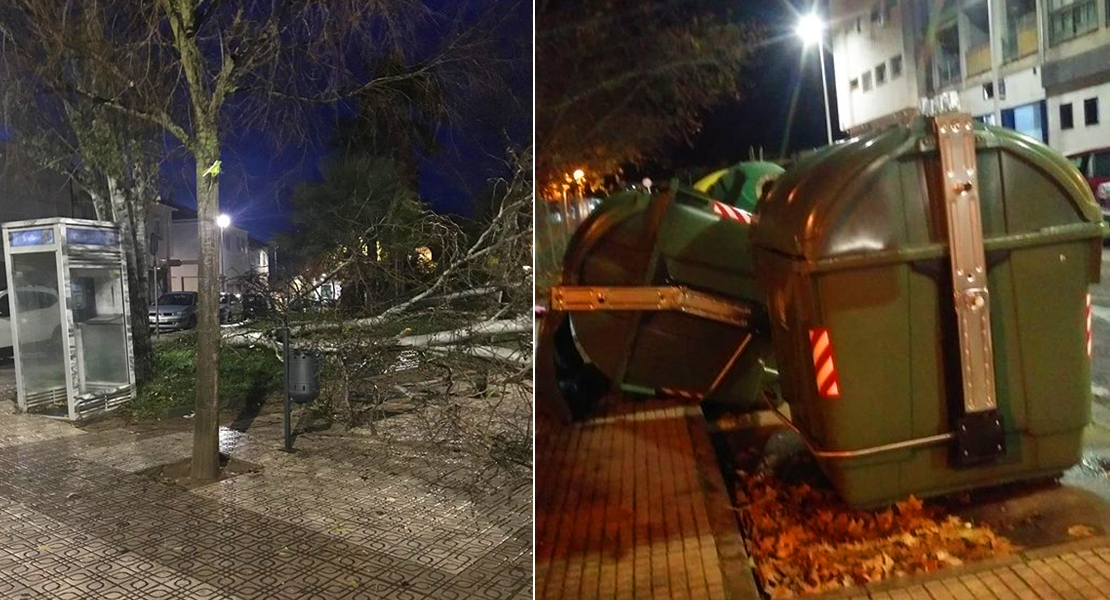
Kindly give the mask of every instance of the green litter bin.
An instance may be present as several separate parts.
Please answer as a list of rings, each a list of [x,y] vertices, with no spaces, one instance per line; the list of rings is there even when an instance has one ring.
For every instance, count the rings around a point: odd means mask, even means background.
[[[729,168],[717,171],[703,178],[694,184],[694,189],[722,202],[747,211],[756,212],[759,200],[766,189],[785,171],[777,164],[761,161],[746,161]]]
[[[751,232],[754,267],[766,295],[769,325],[780,372],[780,385],[794,424],[843,498],[853,506],[874,506],[912,494],[925,496],[1059,473],[1080,460],[1082,431],[1091,417],[1089,284],[1098,281],[1103,231],[1100,212],[1080,174],[1063,157],[1038,142],[1009,130],[973,124],[965,114],[918,119],[831,146],[801,161],[778,181],[761,206],[759,224]]]
[[[762,326],[763,295],[751,265],[748,236],[755,215],[691,189],[674,188],[654,196],[635,192],[617,193],[601,204],[577,230],[566,252],[562,285],[575,287],[656,289],[660,286],[679,286],[713,299],[736,303],[750,309],[753,316],[746,328],[681,311],[587,310],[569,313],[570,328],[576,349],[616,387],[631,393],[675,396],[697,401],[707,398],[743,409],[764,407],[761,394],[772,366],[769,337]]]

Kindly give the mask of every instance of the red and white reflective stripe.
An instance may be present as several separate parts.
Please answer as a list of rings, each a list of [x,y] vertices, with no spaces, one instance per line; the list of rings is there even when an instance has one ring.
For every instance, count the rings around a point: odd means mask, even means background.
[[[838,378],[834,363],[833,350],[830,337],[827,328],[815,328],[810,330],[810,337],[813,361],[816,375],[816,385],[820,398],[840,398]]]
[[[750,224],[754,221],[754,216],[748,212],[728,205],[718,201],[713,201],[713,211],[720,217],[741,222],[746,224]]]
[[[1093,345],[1092,312],[1092,297],[1089,292],[1086,296],[1085,316],[1086,320],[1086,346],[1088,358],[1092,358]]]
[[[696,401],[700,402],[704,398],[703,394],[682,390],[664,387],[659,390],[660,394],[666,396],[684,399],[690,401]]]

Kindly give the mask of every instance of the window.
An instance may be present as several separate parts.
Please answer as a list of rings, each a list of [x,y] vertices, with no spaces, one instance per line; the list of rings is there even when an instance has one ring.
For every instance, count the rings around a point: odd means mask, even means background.
[[[870,71],[863,74],[862,79],[862,85],[864,93],[872,89],[872,75]]]
[[[849,84],[850,88],[851,91],[855,91],[859,89],[860,83],[858,78],[855,78],[850,80]]]
[[[877,4],[872,7],[870,15],[870,20],[872,25],[882,25],[882,15],[879,4]]]
[[[1098,97],[1086,99],[1084,102],[1084,109],[1085,125],[1097,125],[1099,121]]]
[[[986,100],[992,99],[994,96],[994,86],[993,82],[988,82],[982,85],[983,99]]]
[[[903,59],[902,55],[899,55],[891,58],[890,63],[891,79],[896,79],[901,76],[903,69]]]
[[[1048,23],[1050,44],[1054,45],[1094,30],[1098,28],[1097,5],[1097,0],[1048,0]]]
[[[1071,103],[1060,104],[1059,110],[1061,129],[1065,130],[1074,128],[1073,107]]]
[[[1047,105],[1043,100],[1009,109],[1003,109],[1002,114],[1002,126],[1019,132],[1043,143],[1048,143],[1046,120]]]
[[[875,67],[875,79],[876,85],[881,85],[885,84],[886,80],[886,64],[882,63]]]
[[[1093,157],[1091,176],[1097,178],[1103,178],[1110,177],[1110,152],[1104,152],[1095,153]]]

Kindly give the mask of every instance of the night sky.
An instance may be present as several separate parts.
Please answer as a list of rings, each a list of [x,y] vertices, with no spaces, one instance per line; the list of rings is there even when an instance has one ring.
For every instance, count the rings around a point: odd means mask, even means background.
[[[319,163],[329,155],[329,141],[342,112],[335,109],[322,109],[310,117],[313,121],[310,128],[316,132],[313,141],[292,145],[280,145],[265,131],[231,131],[225,140],[222,158],[220,210],[231,217],[234,225],[247,230],[254,237],[267,242],[276,233],[289,230],[289,196],[298,183],[320,180]],[[477,107],[466,107],[461,117],[440,128],[437,134],[438,152],[422,160],[420,166],[420,195],[436,211],[468,215],[472,197],[486,188],[490,178],[506,175],[505,150],[508,145],[525,146],[531,139],[531,52],[514,51],[521,59],[513,63],[498,63],[511,92],[519,99],[520,109],[491,115]],[[532,23],[531,2],[514,3],[500,0],[477,0],[473,3],[479,11],[483,5],[498,5],[505,11],[500,33],[505,52],[520,46],[530,49]],[[184,157],[168,161],[163,167],[166,178],[166,201],[178,206],[195,209],[195,170],[191,159]],[[481,102],[481,99],[466,98],[466,102]]]
[[[703,129],[690,144],[678,144],[668,156],[662,157],[658,164],[644,166],[643,173],[659,179],[675,172],[689,171],[695,173],[711,168],[722,167],[748,158],[749,148],[763,148],[767,159],[777,158],[784,149],[789,154],[824,145],[826,138],[820,69],[815,46],[805,51],[793,32],[798,15],[809,10],[813,3],[803,0],[740,0],[735,7],[735,19],[757,23],[765,32],[766,43],[751,59],[751,67],[742,75],[744,90],[740,99],[725,102],[707,111]],[[837,120],[831,54],[826,50],[825,57],[830,93],[829,100],[835,138]],[[791,99],[796,96],[796,105],[791,108]]]
[[[676,144],[669,154],[638,170],[658,179],[683,171],[699,172],[747,159],[750,147],[762,147],[768,159],[823,145],[825,134],[820,71],[815,49],[804,50],[792,32],[798,15],[810,8],[808,0],[740,0],[730,6],[734,18],[756,23],[764,29],[767,41],[753,56],[744,77],[744,92],[740,99],[723,102],[707,111],[703,129],[690,144]],[[335,111],[317,116],[322,133],[313,143],[280,147],[264,132],[234,132],[225,144],[221,193],[221,209],[255,237],[264,240],[288,228],[287,198],[297,183],[319,179],[318,163],[327,156],[327,132],[334,129]],[[504,173],[503,159],[506,139],[523,145],[531,138],[531,69],[529,56],[506,75],[523,104],[517,115],[494,124],[478,118],[443,128],[438,135],[441,151],[421,162],[421,196],[437,210],[467,215],[471,197],[485,188],[490,178]],[[194,168],[190,160],[179,159],[166,164],[170,201],[177,205],[194,207]],[[520,3],[509,17],[509,31],[531,37],[531,3]],[[833,78],[831,54],[824,53],[831,88]],[[834,131],[836,120],[835,96],[830,95]]]

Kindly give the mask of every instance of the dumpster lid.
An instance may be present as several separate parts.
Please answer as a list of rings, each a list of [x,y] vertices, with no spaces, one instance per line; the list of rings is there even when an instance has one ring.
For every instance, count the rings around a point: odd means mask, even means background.
[[[923,117],[831,145],[805,156],[778,179],[759,209],[760,223],[751,230],[752,245],[809,261],[841,256],[860,256],[946,244],[946,231],[936,219],[933,198],[941,199],[938,153],[928,118]],[[986,239],[1077,228],[1092,237],[1101,235],[1102,214],[1084,178],[1067,159],[1036,140],[1005,128],[974,124]]]

